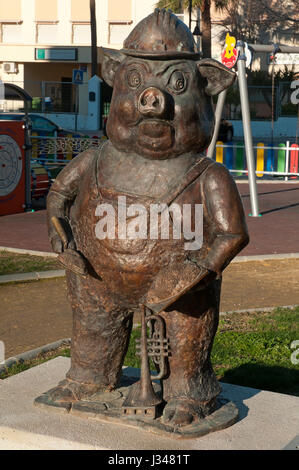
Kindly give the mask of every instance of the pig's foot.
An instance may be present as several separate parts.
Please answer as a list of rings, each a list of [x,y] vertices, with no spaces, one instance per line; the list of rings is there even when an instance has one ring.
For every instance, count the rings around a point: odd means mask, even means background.
[[[183,397],[178,397],[174,398],[171,398],[165,407],[163,413],[163,423],[175,426],[184,426],[190,424],[195,421],[204,418],[208,414],[214,410],[215,406],[215,402],[211,403],[207,406],[206,404],[202,404],[190,399]]]
[[[103,389],[101,386],[94,384],[86,384],[77,382],[69,379],[65,379],[59,383],[56,387],[52,389],[47,392],[48,399],[53,403],[69,403],[73,402],[78,401],[91,395]]]

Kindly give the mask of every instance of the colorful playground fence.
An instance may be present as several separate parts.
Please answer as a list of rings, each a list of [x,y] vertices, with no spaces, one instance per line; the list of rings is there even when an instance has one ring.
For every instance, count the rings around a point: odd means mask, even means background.
[[[106,139],[96,136],[91,137],[87,135],[83,137],[78,134],[76,135],[70,134],[66,136],[53,137],[37,135],[31,135],[32,151],[32,159],[35,160],[51,164],[64,165],[66,164],[80,153],[92,147],[100,147]]]
[[[36,135],[32,135],[32,160],[45,165],[50,169],[65,166],[69,161],[80,153],[92,147],[101,147],[106,139],[105,137],[72,135],[53,137]],[[254,146],[256,174],[257,179],[266,178],[279,177],[286,180],[299,178],[299,145],[289,141],[270,146],[263,142],[259,142]],[[218,140],[213,158],[218,162],[224,164],[235,177],[247,177],[248,173],[246,159],[246,152],[244,142],[241,141],[224,143]]]
[[[261,141],[254,146],[255,156],[255,165],[257,178],[284,177],[285,180],[298,178],[299,174],[298,162],[299,158],[299,145],[295,143],[291,143],[289,141],[273,146],[269,146]],[[230,142],[225,144],[219,140],[216,144],[215,156],[214,157],[216,161],[225,165],[233,175],[239,177],[248,175],[246,159],[246,154],[244,142]]]

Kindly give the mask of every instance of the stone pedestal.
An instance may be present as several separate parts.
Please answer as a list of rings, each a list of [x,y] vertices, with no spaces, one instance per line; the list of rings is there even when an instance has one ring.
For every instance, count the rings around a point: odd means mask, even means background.
[[[93,413],[81,415],[81,411],[70,413],[65,410],[58,413],[47,407],[42,408],[34,405],[34,400],[45,391],[57,385],[65,376],[70,364],[69,359],[60,357],[4,380],[0,381],[0,449],[85,449],[132,450],[132,456],[135,450],[183,450],[258,449],[295,449],[299,444],[298,438],[299,420],[299,397],[286,395],[221,383],[223,389],[221,399],[235,403],[239,411],[238,421],[228,428],[199,437],[187,439],[175,439],[165,434],[158,434],[141,429],[101,420]],[[138,370],[127,368],[124,372],[126,377],[137,377]]]

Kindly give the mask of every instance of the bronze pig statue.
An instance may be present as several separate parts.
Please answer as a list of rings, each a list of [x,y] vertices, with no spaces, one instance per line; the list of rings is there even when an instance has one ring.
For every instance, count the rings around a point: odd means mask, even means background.
[[[221,272],[249,241],[242,204],[235,183],[226,168],[203,155],[212,137],[214,125],[212,97],[233,84],[235,73],[213,59],[200,59],[191,31],[172,12],[158,9],[136,26],[125,41],[122,50],[101,49],[102,78],[114,88],[107,128],[109,140],[100,148],[89,149],[76,157],[58,175],[48,196],[49,237],[54,251],[59,254],[66,248],[81,253],[89,267],[84,277],[67,269],[68,294],[73,312],[73,327],[71,367],[65,380],[50,392],[52,402],[74,402],[102,390],[113,390],[119,382],[131,332],[133,314],[145,304],[159,311],[165,322],[171,350],[168,362],[169,371],[163,382],[163,398],[165,403],[162,421],[177,426],[185,426],[213,412],[220,387],[210,363],[210,353],[218,324]],[[142,206],[149,212],[152,204],[159,204],[166,209],[175,203],[177,208],[202,206],[202,244],[196,249],[186,249],[184,235],[165,237],[129,237],[124,235],[128,224],[134,222],[133,212],[125,220],[118,217],[114,223],[116,237],[99,237],[100,205],[117,209],[125,201],[127,205]],[[55,216],[65,228],[68,241],[64,246],[51,221]],[[191,211],[191,228],[195,226],[195,214]],[[162,229],[162,212],[158,218]]]

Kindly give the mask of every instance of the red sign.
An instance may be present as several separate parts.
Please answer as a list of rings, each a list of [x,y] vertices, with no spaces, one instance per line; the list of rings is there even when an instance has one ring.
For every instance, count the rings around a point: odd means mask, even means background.
[[[227,32],[225,43],[225,48],[223,52],[222,51],[221,60],[222,62],[226,67],[231,68],[235,65],[238,57],[238,52],[236,48],[235,47],[236,43],[236,39],[228,34]]]
[[[25,134],[24,123],[21,121],[0,121],[0,216],[23,212],[25,208],[25,154],[23,146],[25,145]]]

